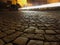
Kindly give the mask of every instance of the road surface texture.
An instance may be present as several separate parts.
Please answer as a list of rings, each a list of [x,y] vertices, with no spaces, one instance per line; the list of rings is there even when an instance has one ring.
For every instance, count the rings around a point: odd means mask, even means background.
[[[60,11],[7,11],[5,12],[0,12],[0,45],[60,45]]]

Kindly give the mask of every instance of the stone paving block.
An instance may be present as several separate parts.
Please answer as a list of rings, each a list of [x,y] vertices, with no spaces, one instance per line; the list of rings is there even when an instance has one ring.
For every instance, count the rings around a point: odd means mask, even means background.
[[[46,30],[48,28],[44,26],[39,27],[41,26],[37,27],[38,29],[42,30]]]
[[[17,12],[14,11],[10,12],[12,11],[7,11],[6,13],[6,11],[2,13],[0,11],[0,40],[1,38],[0,42],[1,44],[0,45],[5,45],[5,44],[8,45],[23,45],[21,44],[25,45],[60,45],[59,41],[60,43],[60,14],[57,13],[60,13],[60,12],[50,11],[52,12],[48,11],[49,12],[45,11],[40,12],[42,11],[21,11],[23,12],[19,11],[21,12],[17,11],[19,12],[15,11]],[[3,42],[4,44],[2,44]],[[4,43],[5,42],[7,43]],[[58,44],[57,43],[58,41]]]
[[[1,29],[2,29],[1,25],[0,28]]]
[[[50,42],[44,42],[44,45],[50,45]]]
[[[7,35],[5,33],[0,31],[0,38],[4,37],[5,36]]]
[[[24,31],[24,32],[29,33],[35,33],[36,28],[34,27],[29,27],[29,28]]]
[[[52,26],[46,28],[49,30],[56,30],[56,28]]]
[[[26,45],[43,45],[43,41],[34,40],[30,40],[28,44]]]
[[[31,23],[30,21],[29,26],[35,26],[37,24],[33,23]]]
[[[51,27],[49,26],[55,27],[57,26],[53,23],[48,24],[50,23],[44,25],[47,27]]]
[[[51,24],[43,24],[47,27],[51,26]]]
[[[23,27],[26,29],[30,27],[27,25]]]
[[[7,31],[3,31],[7,34],[11,34],[15,32],[15,30],[9,30]]]
[[[1,38],[0,41],[0,45],[4,45],[5,44]]]
[[[13,26],[12,26],[8,28],[10,28],[10,30],[15,30],[17,28]]]
[[[55,34],[57,33],[53,30],[45,30],[46,34]]]
[[[22,32],[24,31],[24,27],[20,26],[22,27],[18,27],[14,30]]]
[[[49,41],[58,41],[60,40],[56,38],[56,35],[52,36],[54,35],[44,35],[46,40]]]
[[[44,27],[42,26],[46,26],[45,25],[41,23],[42,24],[37,23],[37,26]]]
[[[21,35],[21,37],[26,37],[32,39],[33,39],[35,35],[33,34],[27,33],[23,33],[25,34]]]
[[[19,38],[15,38],[17,39],[12,42],[19,45],[26,45],[26,44],[28,40],[28,38],[22,37],[17,37]]]
[[[34,33],[36,31],[34,30],[29,30],[27,29],[23,32],[30,33]]]
[[[17,37],[21,35],[23,33],[21,32],[17,32],[19,31],[15,32],[14,34],[10,35],[7,36],[2,39],[6,42],[9,42],[13,40]]]
[[[59,45],[59,43],[57,42],[50,42],[51,45]]]
[[[55,29],[56,33],[60,34],[60,30],[56,30]]]
[[[2,31],[6,31],[10,29],[5,27],[7,26],[3,26],[2,29]]]
[[[11,43],[6,43],[8,44],[4,44],[7,45],[14,45]]]
[[[35,34],[34,38],[40,40],[44,40],[44,35],[42,34]]]
[[[21,27],[22,25],[21,24],[17,24],[16,27]]]
[[[16,30],[17,31],[21,31],[21,27],[16,27],[15,31]]]
[[[60,42],[60,35],[59,34],[55,36],[59,39]]]
[[[30,20],[31,24],[32,23],[36,22],[34,20]]]
[[[35,30],[35,33],[40,34],[45,34],[44,30],[37,30],[39,29]]]

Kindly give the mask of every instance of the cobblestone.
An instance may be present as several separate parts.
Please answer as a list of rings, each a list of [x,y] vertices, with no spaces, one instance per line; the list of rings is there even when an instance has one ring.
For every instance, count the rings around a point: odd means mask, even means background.
[[[56,38],[54,34],[54,36],[52,35],[45,35],[46,40],[51,41],[58,41],[60,40]]]
[[[44,45],[50,45],[50,42],[44,42]]]
[[[60,34],[60,30],[55,30],[55,32]]]
[[[14,45],[11,43],[7,43],[9,44],[4,44],[7,45]]]
[[[15,43],[19,45],[26,45],[26,44],[28,40],[28,39],[29,38],[19,37],[12,43]]]
[[[45,11],[20,11],[16,12],[14,11],[10,11],[8,12],[0,12],[0,45],[60,45],[60,10],[59,12],[57,11],[47,11],[49,12]]]
[[[59,45],[59,43],[57,42],[52,42],[49,44],[54,45]]]
[[[7,34],[11,34],[15,32],[15,30],[9,30],[7,31],[3,31]]]
[[[46,30],[45,32],[48,34],[55,34],[57,33],[53,30]]]
[[[21,32],[17,32],[13,34],[5,37],[2,39],[6,42],[9,42],[13,40],[17,37],[21,35],[23,33]]]
[[[60,35],[56,35],[56,36],[60,41]]]
[[[33,40],[29,40],[31,41],[27,44],[30,45],[43,45],[43,41]]]
[[[59,43],[57,42],[45,42],[44,45],[59,45]]]
[[[35,33],[36,28],[34,27],[29,27],[29,28],[24,31],[24,32],[29,33]]]
[[[32,39],[33,39],[35,35],[33,34],[28,33],[24,33],[24,34],[20,36],[25,37]]]
[[[2,41],[0,38],[0,45],[4,45],[3,39]]]
[[[4,37],[5,35],[6,37],[6,34],[0,31],[0,38]]]
[[[37,34],[33,37],[36,39],[44,40],[44,35],[42,34]]]
[[[39,29],[35,30],[35,33],[40,34],[44,34],[45,33],[44,30],[37,30]]]

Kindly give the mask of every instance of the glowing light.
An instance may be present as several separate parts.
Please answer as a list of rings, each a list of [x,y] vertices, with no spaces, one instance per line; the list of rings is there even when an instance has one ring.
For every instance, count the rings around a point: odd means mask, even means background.
[[[16,0],[12,0],[12,4],[16,4]]]
[[[50,3],[53,3],[60,2],[60,0],[47,0],[49,4]]]
[[[36,9],[40,8],[38,9],[43,8],[53,7],[57,7],[60,6],[60,3],[51,3],[53,4],[48,4],[37,6],[33,6],[29,7],[19,8],[19,10],[22,9]]]
[[[32,3],[28,3],[27,6],[32,6],[33,4]]]
[[[21,5],[19,6],[23,6],[22,7],[27,5],[27,0],[17,0],[17,3]]]

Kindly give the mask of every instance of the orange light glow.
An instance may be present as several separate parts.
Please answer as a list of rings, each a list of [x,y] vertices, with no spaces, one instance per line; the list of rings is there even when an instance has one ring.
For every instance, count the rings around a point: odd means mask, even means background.
[[[32,6],[32,3],[28,3],[27,6]]]
[[[22,7],[27,5],[27,0],[17,0],[17,3],[21,5],[19,6],[23,6]]]
[[[16,0],[12,0],[12,4],[16,4]]]
[[[60,0],[47,0],[49,4],[50,3],[53,3],[60,2]]]

